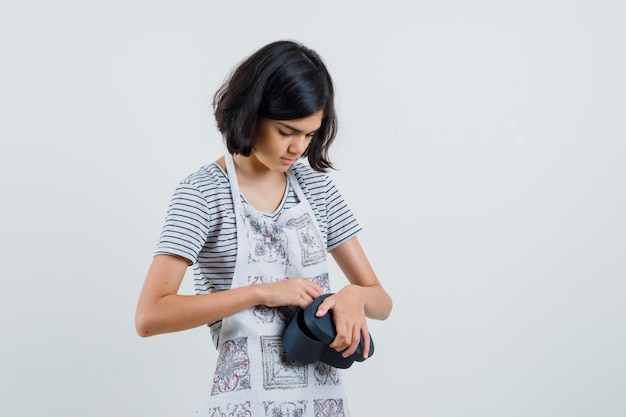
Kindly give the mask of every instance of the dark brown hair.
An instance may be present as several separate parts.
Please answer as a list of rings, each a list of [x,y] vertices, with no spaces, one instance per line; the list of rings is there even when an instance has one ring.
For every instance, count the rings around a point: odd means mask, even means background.
[[[254,133],[259,116],[277,120],[291,120],[307,117],[323,109],[323,119],[303,157],[307,157],[311,167],[321,173],[333,168],[328,155],[328,150],[337,133],[337,118],[334,106],[334,89],[331,77],[324,63],[317,53],[297,42],[284,40],[274,42],[264,46],[241,63],[216,93],[212,101],[218,128],[222,134],[230,153],[249,156],[254,144]]]

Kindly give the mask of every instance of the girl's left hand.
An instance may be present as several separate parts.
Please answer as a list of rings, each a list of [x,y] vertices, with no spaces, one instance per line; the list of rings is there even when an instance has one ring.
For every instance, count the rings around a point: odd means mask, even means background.
[[[322,317],[331,309],[333,313],[333,319],[335,326],[337,335],[329,346],[339,352],[341,352],[343,357],[348,357],[356,351],[362,337],[364,342],[363,345],[363,356],[366,360],[369,354],[370,344],[370,335],[367,326],[365,310],[365,298],[363,292],[363,288],[356,285],[348,285],[336,293],[326,298],[319,307],[316,313],[316,317]]]

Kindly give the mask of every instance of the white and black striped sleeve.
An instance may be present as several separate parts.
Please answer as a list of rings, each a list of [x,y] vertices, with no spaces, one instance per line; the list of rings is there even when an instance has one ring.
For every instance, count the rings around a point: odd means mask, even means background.
[[[206,241],[210,227],[210,215],[206,200],[201,192],[195,184],[183,181],[175,189],[167,212],[165,221],[156,250],[154,254],[167,254],[180,256],[189,260],[190,265],[195,262]]]
[[[344,199],[339,190],[328,176],[326,176],[326,203],[328,220],[327,239],[327,247],[329,251],[355,236],[363,230]]]

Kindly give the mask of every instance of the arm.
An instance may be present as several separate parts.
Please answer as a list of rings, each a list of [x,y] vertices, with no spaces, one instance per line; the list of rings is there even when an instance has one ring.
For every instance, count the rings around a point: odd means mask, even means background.
[[[350,283],[335,294],[324,301],[318,309],[317,316],[322,316],[332,309],[337,332],[337,336],[330,346],[338,351],[343,351],[343,357],[350,356],[356,350],[362,335],[365,346],[363,353],[366,358],[369,352],[369,332],[367,328],[367,317],[379,320],[385,320],[389,315],[392,308],[392,300],[380,283],[357,238],[353,237],[331,251],[332,256]]]
[[[323,292],[317,285],[305,279],[295,278],[274,283],[258,284],[203,295],[183,295],[177,294],[189,262],[186,258],[170,255],[157,255],[153,259],[143,285],[136,309],[135,322],[137,333],[143,337],[184,330],[214,322],[227,316],[259,304],[263,304],[272,307],[286,305],[295,305],[304,308]]]

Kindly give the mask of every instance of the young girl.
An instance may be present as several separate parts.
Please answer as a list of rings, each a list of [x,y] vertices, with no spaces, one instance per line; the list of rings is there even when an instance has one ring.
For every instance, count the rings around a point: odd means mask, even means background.
[[[325,299],[316,312],[319,318],[331,311],[337,334],[330,346],[346,357],[353,355],[363,337],[363,355],[366,359],[371,348],[366,318],[385,320],[390,313],[393,302],[380,283],[356,237],[361,228],[326,172],[333,167],[327,152],[337,133],[333,83],[323,62],[316,52],[296,42],[279,40],[263,47],[240,64],[214,97],[215,116],[229,152],[184,179],[174,192],[157,248],[139,298],[135,320],[138,334],[144,337],[209,324],[219,354],[211,388],[207,393],[198,414],[205,416],[348,416],[349,412],[339,370],[322,362],[305,364],[288,357],[282,347],[282,333],[298,307],[305,308],[320,295],[330,293],[326,253],[330,253],[348,280],[348,284]],[[196,295],[179,295],[178,291],[186,270],[191,264],[194,269]]]

